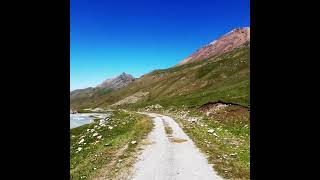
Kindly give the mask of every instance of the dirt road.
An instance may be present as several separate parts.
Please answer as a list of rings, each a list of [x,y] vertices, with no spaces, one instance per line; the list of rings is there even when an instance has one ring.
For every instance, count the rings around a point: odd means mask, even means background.
[[[137,162],[134,166],[134,174],[132,179],[137,180],[216,180],[221,179],[212,168],[212,165],[209,165],[204,155],[196,147],[192,141],[172,118],[152,113],[145,113],[152,117],[155,125],[153,130],[148,137],[148,142],[153,142],[143,147],[144,149],[140,155]],[[165,132],[165,127],[169,127],[173,130],[171,135]]]

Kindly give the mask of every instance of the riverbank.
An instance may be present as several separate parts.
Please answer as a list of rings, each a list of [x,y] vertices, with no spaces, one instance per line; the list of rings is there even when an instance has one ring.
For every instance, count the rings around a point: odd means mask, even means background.
[[[93,113],[88,111],[89,112],[83,113],[70,114],[70,129],[74,128],[87,124],[94,122],[94,120],[102,119],[106,119],[107,118],[111,115],[111,111],[106,111],[102,113],[98,113],[94,112]]]

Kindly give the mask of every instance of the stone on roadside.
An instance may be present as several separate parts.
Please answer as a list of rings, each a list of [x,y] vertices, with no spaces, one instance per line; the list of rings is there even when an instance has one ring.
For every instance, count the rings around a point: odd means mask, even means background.
[[[198,121],[198,119],[194,117],[192,117],[190,121],[193,123]]]
[[[236,156],[237,154],[238,153],[234,153],[230,154],[230,156]]]
[[[84,142],[84,139],[81,139],[78,144],[80,144]]]
[[[213,133],[215,131],[213,129],[209,129],[208,132],[209,133]]]

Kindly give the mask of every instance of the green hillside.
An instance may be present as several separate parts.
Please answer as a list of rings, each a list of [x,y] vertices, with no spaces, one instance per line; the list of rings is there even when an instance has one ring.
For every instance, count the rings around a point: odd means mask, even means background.
[[[244,106],[250,107],[250,94],[249,90],[250,84],[250,44],[248,43],[241,47],[216,57],[207,59],[197,62],[161,70],[156,70],[143,76],[124,87],[115,91],[100,89],[91,90],[90,92],[80,93],[70,97],[71,104],[71,108],[76,109],[103,107],[107,107],[117,102],[126,98],[130,99],[135,93],[142,92],[146,93],[144,97],[139,97],[137,102],[129,104],[120,104],[119,107],[137,108],[147,106],[153,104],[159,104],[164,107],[173,106],[198,107],[210,101],[215,101],[219,100],[236,103],[240,104]]]

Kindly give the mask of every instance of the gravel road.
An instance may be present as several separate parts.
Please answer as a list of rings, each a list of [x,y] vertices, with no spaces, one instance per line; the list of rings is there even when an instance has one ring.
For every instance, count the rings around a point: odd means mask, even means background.
[[[192,141],[183,131],[175,121],[170,117],[152,113],[145,113],[153,118],[155,126],[153,130],[148,137],[148,141],[153,143],[143,146],[144,149],[140,155],[139,155],[137,163],[134,164],[134,174],[132,179],[137,180],[216,180],[221,179],[207,161],[204,154],[199,151]],[[165,125],[172,128],[173,132],[171,137],[166,134],[164,129]],[[179,142],[173,142],[172,139],[177,139],[182,140]]]

